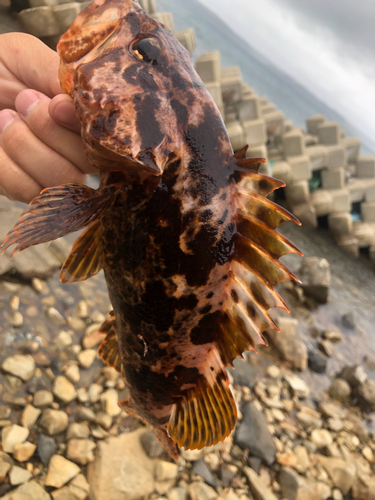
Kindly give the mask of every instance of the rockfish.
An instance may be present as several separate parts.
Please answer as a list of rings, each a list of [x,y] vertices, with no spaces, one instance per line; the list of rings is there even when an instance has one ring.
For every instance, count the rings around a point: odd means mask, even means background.
[[[79,183],[44,189],[33,201],[6,238],[5,249],[14,244],[16,253],[30,246],[49,241],[85,227],[62,268],[61,278],[64,283],[86,280],[103,268],[113,309],[101,329],[107,336],[98,350],[104,361],[118,370],[126,379],[130,398],[119,403],[124,410],[150,424],[172,457],[178,458],[177,445],[186,449],[198,449],[215,444],[231,434],[236,421],[236,405],[230,390],[225,368],[257,344],[266,344],[261,332],[277,328],[267,311],[271,307],[287,307],[273,287],[284,279],[298,279],[277,259],[288,252],[300,253],[296,247],[274,229],[286,219],[299,223],[291,214],[267,199],[267,195],[285,184],[257,172],[264,159],[246,158],[247,147],[234,154],[221,116],[214,102],[195,70],[189,53],[164,25],[147,16],[135,0],[95,0],[80,13],[69,30],[59,39],[58,50],[61,60],[59,75],[63,90],[74,99],[85,151],[90,161],[100,172],[100,186],[97,191]]]

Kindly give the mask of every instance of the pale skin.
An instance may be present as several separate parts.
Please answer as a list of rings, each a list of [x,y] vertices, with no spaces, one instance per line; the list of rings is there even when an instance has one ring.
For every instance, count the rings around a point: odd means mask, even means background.
[[[59,63],[59,56],[35,37],[21,33],[0,34],[0,194],[12,199],[28,203],[45,188],[70,183],[85,183],[89,173],[94,173],[95,169],[90,165],[84,153],[80,136],[80,124],[76,117],[72,99],[62,93],[57,75]]]

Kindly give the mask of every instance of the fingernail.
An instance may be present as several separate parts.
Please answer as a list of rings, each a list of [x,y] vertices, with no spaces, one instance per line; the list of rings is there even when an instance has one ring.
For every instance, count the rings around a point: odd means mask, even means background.
[[[0,111],[0,133],[2,133],[5,129],[14,119],[16,115],[15,114],[15,113],[9,110],[2,110],[4,111]]]
[[[25,90],[18,95],[16,101],[16,108],[20,115],[21,115],[25,118],[36,105],[39,99],[38,95],[34,92],[30,90]]]

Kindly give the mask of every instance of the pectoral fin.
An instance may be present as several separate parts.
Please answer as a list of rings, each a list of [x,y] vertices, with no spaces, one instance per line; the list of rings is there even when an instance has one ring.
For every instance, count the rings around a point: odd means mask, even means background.
[[[99,331],[101,333],[105,333],[106,337],[99,347],[98,352],[104,362],[108,365],[114,368],[121,374],[123,373],[120,354],[120,351],[118,343],[117,330],[115,317],[113,311],[111,311],[108,318],[106,320],[102,325]]]

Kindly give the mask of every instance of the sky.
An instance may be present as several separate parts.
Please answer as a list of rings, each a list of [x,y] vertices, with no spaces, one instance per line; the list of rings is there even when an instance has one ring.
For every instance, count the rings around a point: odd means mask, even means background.
[[[308,89],[317,97],[346,118],[375,142],[375,0],[200,0],[201,3],[212,10],[261,54]]]

